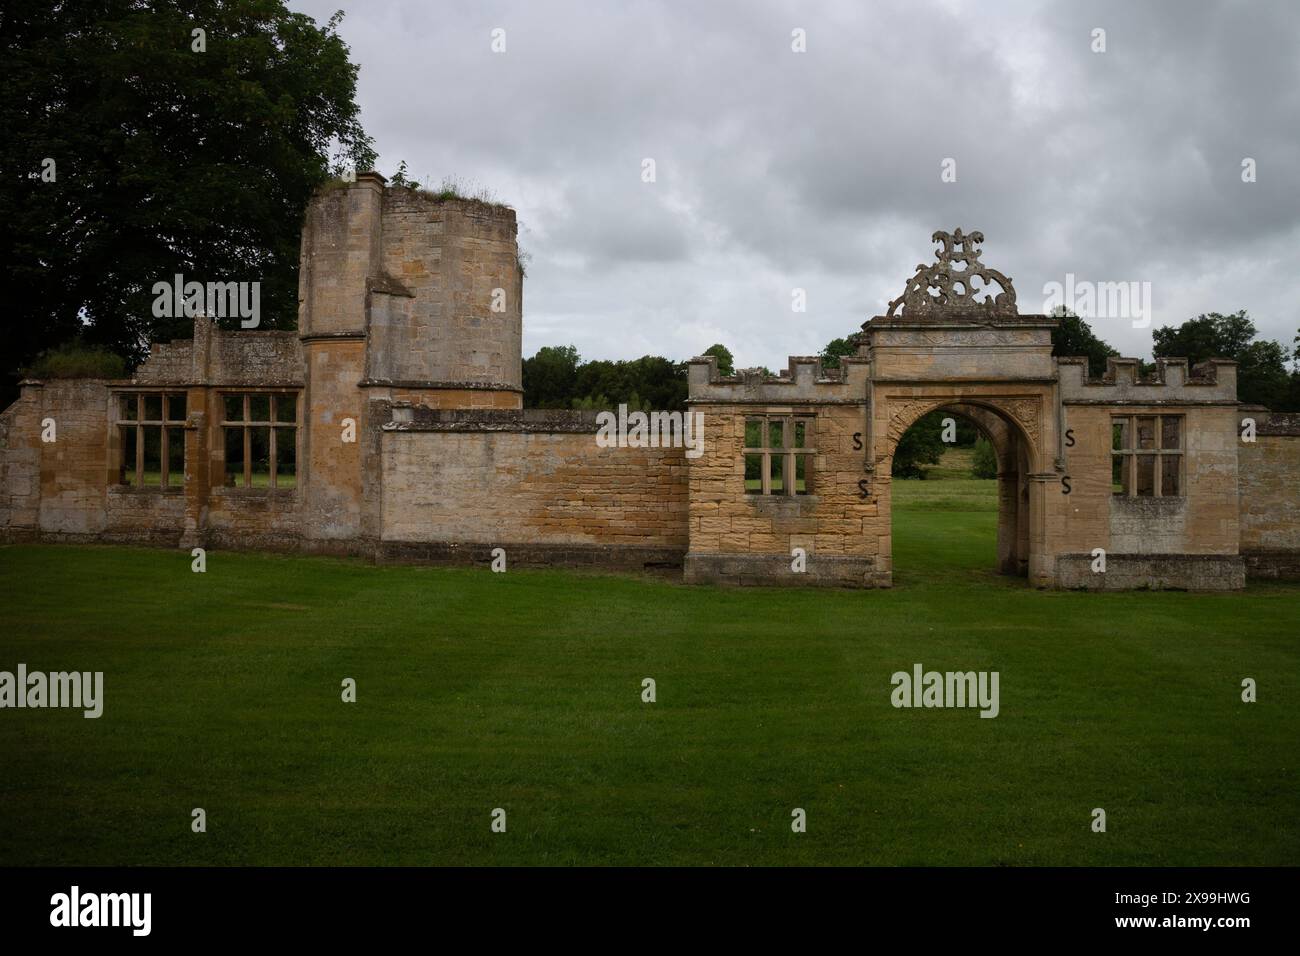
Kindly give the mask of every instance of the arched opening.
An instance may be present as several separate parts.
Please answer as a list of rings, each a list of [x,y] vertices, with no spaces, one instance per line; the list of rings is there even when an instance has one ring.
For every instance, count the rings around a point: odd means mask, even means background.
[[[985,579],[992,574],[1026,577],[1029,571],[1030,537],[1030,454],[1022,432],[1006,413],[991,404],[956,400],[938,404],[916,418],[899,436],[889,461],[892,564],[895,586],[926,577],[962,575]]]

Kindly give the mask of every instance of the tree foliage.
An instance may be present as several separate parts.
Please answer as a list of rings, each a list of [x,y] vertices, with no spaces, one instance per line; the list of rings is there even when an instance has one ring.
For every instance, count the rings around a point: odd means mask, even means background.
[[[688,393],[686,365],[658,356],[644,356],[638,359],[613,361],[597,360],[581,364],[577,369],[575,398],[606,396],[609,403],[606,407],[613,408],[622,403],[643,410],[685,410]]]
[[[1192,365],[1216,357],[1236,360],[1237,364],[1238,400],[1250,404],[1261,404],[1275,410],[1290,408],[1293,397],[1293,378],[1286,368],[1286,352],[1281,344],[1267,340],[1256,341],[1257,330],[1244,310],[1229,314],[1208,313],[1186,321],[1177,327],[1166,326],[1153,331],[1153,352],[1156,357],[1186,357]]]
[[[976,440],[972,461],[972,474],[975,479],[989,479],[996,478],[998,471],[998,463],[995,450],[991,442],[982,436]]]
[[[947,446],[942,440],[943,418],[948,417],[945,413],[935,411],[922,416],[906,431],[896,446],[891,468],[891,476],[899,478],[924,478],[927,470],[924,466],[938,464]]]
[[[554,408],[613,409],[624,403],[631,409],[669,411],[685,409],[687,394],[686,365],[658,356],[646,356],[633,360],[582,362],[575,346],[546,346],[523,362],[524,407]]]
[[[857,354],[857,347],[850,337],[832,339],[822,350],[820,354],[823,369],[835,369],[840,367],[840,358]]]
[[[723,344],[714,344],[704,351],[703,356],[716,356],[718,370],[721,375],[728,376],[734,374],[734,358],[732,352]]]
[[[523,360],[522,371],[525,407],[542,408],[569,408],[576,397],[576,375],[580,357],[576,346],[547,346],[540,348],[534,356]]]
[[[1118,355],[1118,351],[1096,336],[1086,321],[1064,306],[1058,306],[1051,314],[1059,320],[1059,325],[1051,333],[1052,355],[1058,357],[1087,357],[1090,376],[1098,378],[1106,374],[1107,358]]]
[[[357,169],[370,169],[376,156],[360,124],[355,99],[357,69],[337,32],[338,14],[323,27],[277,0],[95,0],[82,3],[30,2],[7,4],[0,16],[0,130],[0,257],[8,273],[2,387],[11,393],[17,370],[41,352],[80,335],[136,363],[151,340],[189,335],[189,321],[154,318],[152,285],[180,273],[189,281],[259,281],[263,327],[293,327],[296,320],[298,254],[303,213],[313,190],[348,161]],[[41,178],[51,159],[54,181]]]

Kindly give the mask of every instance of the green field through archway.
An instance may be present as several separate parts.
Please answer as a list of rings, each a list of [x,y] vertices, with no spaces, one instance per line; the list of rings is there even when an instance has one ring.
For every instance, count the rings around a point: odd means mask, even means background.
[[[892,479],[892,529],[894,586],[901,587],[917,583],[941,583],[945,579],[959,578],[1020,583],[997,573],[997,480],[972,478],[973,448],[961,447],[946,450],[939,464],[930,467],[924,479]]]

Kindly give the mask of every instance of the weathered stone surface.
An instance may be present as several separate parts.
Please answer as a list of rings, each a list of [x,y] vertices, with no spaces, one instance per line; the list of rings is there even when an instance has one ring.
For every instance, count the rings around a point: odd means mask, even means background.
[[[1242,408],[1237,414],[1237,435],[1241,434],[1241,421],[1250,418],[1256,425],[1255,442],[1238,440],[1236,444],[1240,467],[1239,499],[1240,517],[1240,547],[1251,573],[1269,577],[1296,577],[1300,564],[1300,414],[1270,414],[1262,408]]]
[[[684,578],[687,583],[716,583],[738,585],[797,586],[864,588],[891,586],[890,575],[877,571],[875,558],[820,554],[809,558],[805,572],[792,572],[790,556],[775,554],[702,553],[693,551],[686,556]]]
[[[1236,588],[1251,575],[1300,575],[1300,417],[1238,407],[1234,363],[1161,360],[1150,379],[1138,380],[1136,359],[1111,359],[1101,380],[1088,378],[1085,360],[1051,357],[1051,317],[1015,314],[1014,295],[976,302],[959,276],[979,274],[977,235],[935,234],[943,246],[937,266],[919,269],[894,315],[872,319],[857,338],[858,352],[827,371],[816,357],[793,357],[780,377],[747,370],[723,378],[711,356],[689,363],[690,408],[703,417],[703,454],[688,458],[681,448],[601,448],[595,412],[520,409],[521,287],[512,210],[386,188],[381,177],[364,173],[355,184],[326,189],[313,203],[304,226],[299,331],[224,331],[202,318],[191,340],[157,345],[133,380],[26,382],[19,399],[0,414],[0,539],[98,541],[370,555],[381,560],[488,561],[492,547],[505,547],[510,567],[544,564],[631,568],[683,566],[686,581],[881,588],[892,583],[891,466],[896,444],[919,417],[936,409],[969,418],[990,437],[998,460],[998,567],[1042,587]],[[291,488],[244,488],[225,485],[225,395],[247,391],[297,397],[296,482]],[[185,422],[166,426],[184,437],[184,482],[173,487],[127,488],[118,484],[123,452],[117,395],[125,390],[184,394]],[[1111,431],[1116,418],[1178,415],[1182,431],[1176,497],[1113,494]],[[745,482],[746,419],[763,416],[801,423],[807,494],[754,494]],[[1241,441],[1241,420],[1255,418],[1256,441]],[[790,569],[796,548],[807,557],[806,573]],[[57,424],[57,442],[40,441],[45,422]],[[1107,553],[1105,576],[1090,570],[1098,551]]]
[[[1057,587],[1069,589],[1103,590],[1162,589],[1189,590],[1233,590],[1245,587],[1245,565],[1240,555],[1128,554],[1111,553],[1107,555],[1106,573],[1092,572],[1092,554],[1065,554],[1057,557]]]

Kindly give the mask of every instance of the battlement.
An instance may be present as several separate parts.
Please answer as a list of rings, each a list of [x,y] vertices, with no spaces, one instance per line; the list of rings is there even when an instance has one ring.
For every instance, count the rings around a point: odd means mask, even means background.
[[[853,356],[841,358],[839,369],[823,369],[821,356],[789,356],[787,369],[775,376],[768,376],[758,369],[741,369],[731,376],[722,376],[718,370],[716,357],[710,355],[693,358],[688,364],[689,399],[693,403],[723,402],[728,403],[794,404],[864,403],[870,364],[869,359]]]
[[[1057,359],[1062,402],[1073,404],[1160,404],[1165,403],[1200,404],[1236,404],[1236,362],[1226,359],[1211,359],[1193,366],[1184,358],[1161,358],[1156,360],[1153,373],[1145,377],[1140,376],[1140,359],[1128,357],[1107,358],[1107,371],[1099,380],[1089,376],[1088,359],[1080,357],[1062,357]]]

